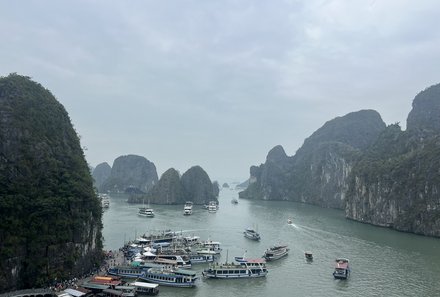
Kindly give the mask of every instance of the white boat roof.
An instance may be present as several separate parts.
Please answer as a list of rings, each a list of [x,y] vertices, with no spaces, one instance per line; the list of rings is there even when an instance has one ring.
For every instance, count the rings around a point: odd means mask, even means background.
[[[78,297],[85,295],[87,294],[85,293],[74,289],[68,288],[63,291],[73,296]]]
[[[155,256],[157,255],[149,251],[148,251],[144,253],[143,252],[143,256]]]
[[[156,288],[160,285],[156,284],[141,282],[134,282],[130,284],[133,286],[149,288]]]

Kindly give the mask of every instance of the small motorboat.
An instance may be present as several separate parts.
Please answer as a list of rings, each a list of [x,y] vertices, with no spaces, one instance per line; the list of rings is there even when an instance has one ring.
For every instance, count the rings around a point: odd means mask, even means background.
[[[349,260],[345,258],[337,258],[335,261],[335,269],[333,273],[334,278],[337,279],[342,279],[344,280],[348,278],[350,274]]]
[[[250,228],[248,228],[243,232],[245,237],[253,240],[258,241],[260,240],[260,236],[259,233],[254,230]]]
[[[289,218],[288,217],[287,224],[291,225],[292,224],[292,220]]]
[[[304,253],[305,255],[306,260],[311,261],[313,260],[313,256],[312,252],[307,251]]]

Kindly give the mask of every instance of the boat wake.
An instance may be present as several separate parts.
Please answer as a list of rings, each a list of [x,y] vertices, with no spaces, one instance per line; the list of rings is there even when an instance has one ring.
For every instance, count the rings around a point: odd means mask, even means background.
[[[299,228],[296,224],[292,223],[290,223],[287,225],[296,229],[300,229]]]

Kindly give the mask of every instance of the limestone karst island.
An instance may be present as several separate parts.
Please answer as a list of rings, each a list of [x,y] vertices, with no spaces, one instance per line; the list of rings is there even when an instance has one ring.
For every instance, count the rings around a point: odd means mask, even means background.
[[[65,108],[47,88],[29,77],[13,73],[0,79],[0,288],[1,296],[102,296],[115,297],[159,294],[163,296],[207,296],[216,290],[227,296],[235,292],[245,295],[267,296],[288,294],[282,283],[295,283],[302,296],[309,296],[299,287],[308,286],[312,296],[336,296],[339,291],[349,295],[364,294],[357,289],[364,280],[394,293],[400,285],[412,296],[434,296],[438,293],[435,283],[440,271],[437,252],[440,245],[440,84],[430,86],[416,94],[404,130],[399,123],[385,123],[377,111],[365,109],[330,119],[307,138],[290,157],[281,145],[274,145],[263,164],[251,166],[248,180],[212,180],[207,171],[196,163],[183,171],[172,168],[159,173],[154,161],[128,151],[112,160],[103,160],[93,168],[86,161],[79,134]],[[420,295],[411,290],[411,283],[417,284]],[[375,294],[375,288],[370,288],[365,295]]]

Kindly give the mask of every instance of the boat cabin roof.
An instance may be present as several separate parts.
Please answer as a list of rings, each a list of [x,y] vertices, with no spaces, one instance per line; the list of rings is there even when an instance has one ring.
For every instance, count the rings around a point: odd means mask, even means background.
[[[208,240],[206,241],[205,241],[201,244],[208,245],[219,245],[222,243],[215,241]]]
[[[348,267],[348,262],[336,262],[336,266],[335,268],[343,269],[347,269]]]
[[[94,289],[101,290],[108,289],[110,286],[111,285],[101,284],[87,282],[85,284],[84,282],[81,286],[88,289]]]
[[[121,284],[122,282],[119,280],[114,278],[108,277],[94,277],[96,278],[92,278],[89,282],[90,283],[100,284],[104,284],[112,286],[117,286]]]
[[[155,263],[159,264],[176,265],[177,265],[177,261],[175,260],[168,259],[162,258],[157,258],[155,261]]]
[[[262,258],[244,258],[246,259],[243,259],[247,261],[242,263],[258,263],[265,264],[266,262],[266,260]]]
[[[156,284],[141,282],[134,282],[132,283],[131,284],[131,285],[137,287],[152,288],[156,288],[160,285]]]
[[[176,275],[177,274],[191,276],[196,276],[196,273],[192,271],[188,270],[180,269],[176,269],[178,270],[175,270]]]
[[[125,291],[130,290],[134,290],[135,288],[134,286],[130,286],[122,285],[120,286],[116,286],[115,289],[117,290],[121,290]]]

